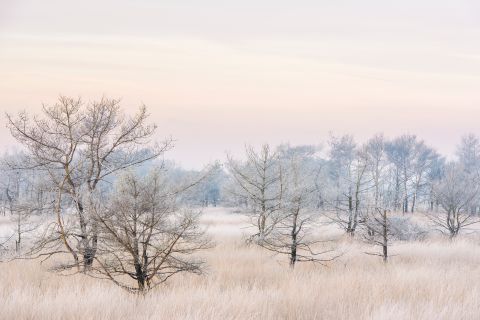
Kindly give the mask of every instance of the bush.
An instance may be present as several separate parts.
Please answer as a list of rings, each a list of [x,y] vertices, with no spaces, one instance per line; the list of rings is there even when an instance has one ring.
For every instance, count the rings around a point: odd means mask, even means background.
[[[410,217],[402,216],[397,216],[393,217],[390,217],[391,232],[394,239],[402,241],[421,240],[425,239],[427,233],[426,230],[421,227],[416,223],[411,220]]]

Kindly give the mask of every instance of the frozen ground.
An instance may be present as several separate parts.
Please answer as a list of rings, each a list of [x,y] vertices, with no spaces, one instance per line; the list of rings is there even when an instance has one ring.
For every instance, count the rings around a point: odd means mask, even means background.
[[[185,275],[176,277],[167,285],[156,290],[145,297],[132,296],[110,283],[92,279],[82,275],[63,277],[47,272],[45,267],[34,261],[18,261],[0,264],[0,319],[206,319],[477,319],[480,308],[480,242],[476,236],[464,236],[453,242],[438,237],[422,242],[399,243],[391,250],[396,256],[385,266],[379,258],[365,255],[365,251],[370,249],[364,244],[340,238],[336,246],[345,254],[327,267],[302,264],[293,271],[289,269],[285,258],[276,256],[254,246],[246,246],[241,238],[250,231],[245,229],[247,218],[228,209],[216,208],[205,210],[202,221],[217,244],[215,248],[203,253],[209,267],[206,274],[202,276]],[[339,234],[329,226],[325,232]],[[7,223],[2,220],[3,229]]]

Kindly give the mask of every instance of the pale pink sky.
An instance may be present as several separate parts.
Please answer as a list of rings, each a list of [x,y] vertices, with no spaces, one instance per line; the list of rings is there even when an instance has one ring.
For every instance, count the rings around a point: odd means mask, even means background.
[[[129,110],[143,102],[150,108],[152,120],[159,124],[158,138],[171,135],[179,141],[169,156],[189,167],[196,167],[215,159],[224,159],[225,151],[239,152],[245,143],[281,142],[321,144],[330,132],[355,134],[360,140],[382,130],[389,136],[407,132],[417,134],[444,153],[452,153],[460,136],[468,131],[480,134],[480,7],[478,1],[459,0],[389,1],[278,1],[268,0],[222,1],[218,0],[192,1],[68,1],[0,0],[0,109],[12,112],[23,109],[38,111],[42,103],[53,103],[59,94],[81,95],[88,100],[105,95],[123,98],[125,109]],[[11,144],[6,129],[1,125],[2,145]]]

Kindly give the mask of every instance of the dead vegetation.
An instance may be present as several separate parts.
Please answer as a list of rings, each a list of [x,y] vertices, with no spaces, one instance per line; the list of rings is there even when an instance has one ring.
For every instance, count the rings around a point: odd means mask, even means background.
[[[284,257],[272,254],[257,246],[246,246],[242,237],[242,227],[248,225],[248,220],[219,208],[206,211],[202,220],[207,221],[208,231],[215,240],[218,246],[202,253],[209,267],[203,276],[181,274],[144,297],[131,295],[108,281],[99,281],[81,274],[66,278],[46,271],[46,266],[41,266],[35,261],[16,261],[0,265],[0,307],[2,319],[207,319],[433,319],[477,319],[480,302],[480,273],[477,268],[480,263],[479,239],[472,236],[460,236],[451,241],[442,237],[427,239],[423,241],[397,242],[391,249],[392,255],[387,266],[381,260],[364,254],[369,246],[344,236],[339,239],[338,250],[344,253],[340,258],[323,267],[312,264],[300,264],[292,271]],[[336,233],[330,225],[326,231],[330,237]],[[237,232],[229,232],[234,222]]]

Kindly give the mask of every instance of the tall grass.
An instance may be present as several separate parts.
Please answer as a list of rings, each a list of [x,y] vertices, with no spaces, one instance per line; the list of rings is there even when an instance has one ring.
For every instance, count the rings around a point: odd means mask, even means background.
[[[45,267],[34,261],[16,261],[0,265],[0,319],[213,319],[478,319],[480,307],[480,248],[476,237],[463,238],[452,242],[439,239],[422,242],[398,244],[392,251],[395,255],[386,266],[381,259],[363,254],[371,249],[360,243],[343,240],[337,245],[345,254],[327,267],[303,264],[294,270],[290,270],[286,258],[275,256],[254,246],[245,246],[241,235],[244,218],[227,214],[217,210],[207,214],[204,220],[217,243],[216,247],[203,254],[210,265],[204,276],[182,275],[144,297],[133,296],[110,283],[92,279],[82,275],[63,277],[47,272]]]

